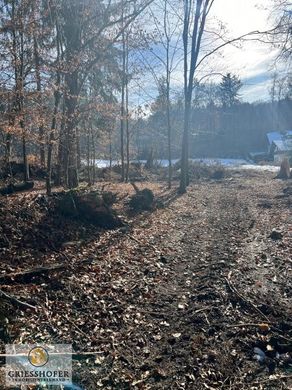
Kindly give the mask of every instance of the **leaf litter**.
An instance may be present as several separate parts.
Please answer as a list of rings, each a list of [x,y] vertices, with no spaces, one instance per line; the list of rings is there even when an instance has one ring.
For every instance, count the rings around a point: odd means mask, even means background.
[[[272,180],[269,173],[234,172],[231,179],[219,181],[200,181],[192,185],[186,195],[177,198],[174,191],[165,191],[163,183],[143,183],[144,188],[150,188],[165,206],[133,216],[127,213],[127,200],[134,190],[128,184],[108,184],[108,189],[118,193],[121,199],[115,207],[125,222],[125,226],[114,230],[103,230],[82,222],[63,219],[50,214],[50,201],[41,193],[32,192],[1,199],[1,289],[12,296],[37,308],[21,307],[2,298],[1,303],[1,341],[3,353],[5,343],[71,343],[76,354],[73,358],[74,382],[84,389],[213,389],[217,388],[240,389],[289,389],[292,385],[291,228],[290,198],[286,195],[284,182]],[[65,267],[23,278],[6,276],[43,266],[47,267],[60,263]],[[281,231],[281,237],[275,241],[271,236],[272,231]],[[272,207],[261,207],[264,201]]]

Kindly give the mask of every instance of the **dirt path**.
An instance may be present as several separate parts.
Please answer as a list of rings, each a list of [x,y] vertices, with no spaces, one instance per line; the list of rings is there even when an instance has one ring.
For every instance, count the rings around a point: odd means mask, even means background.
[[[129,229],[105,233],[78,249],[75,260],[92,257],[93,263],[70,275],[53,275],[47,280],[23,286],[24,294],[34,287],[34,299],[39,305],[41,311],[29,317],[29,324],[34,324],[33,329],[28,326],[26,313],[19,314],[15,326],[23,326],[22,332],[15,337],[24,341],[72,342],[74,350],[99,351],[97,357],[74,363],[75,375],[74,382],[85,389],[217,389],[292,389],[291,362],[292,343],[291,228],[290,198],[282,196],[285,184],[257,174],[244,177],[240,174],[222,182],[208,182],[192,185],[187,194],[174,200],[165,208],[143,216]],[[260,348],[266,355],[261,365],[254,357],[254,347]],[[283,237],[276,241],[269,238],[272,228],[282,229]]]
[[[108,255],[109,260],[105,274],[111,274],[110,286],[120,293],[109,306],[112,310],[109,318],[118,325],[114,331],[107,329],[113,338],[114,359],[110,361],[107,381],[100,381],[101,388],[143,388],[156,389],[253,388],[280,388],[286,381],[277,379],[277,375],[284,376],[289,374],[275,358],[281,335],[291,337],[291,302],[283,291],[283,287],[290,285],[288,271],[290,272],[288,236],[278,244],[267,238],[273,227],[285,226],[287,232],[289,222],[285,204],[274,203],[274,210],[263,208],[260,202],[267,197],[273,201],[281,186],[274,182],[273,193],[267,194],[267,183],[258,181],[252,178],[243,185],[241,179],[220,183],[193,185],[188,194],[178,199],[166,209],[158,211],[138,224],[122,244],[113,245]],[[265,276],[266,268],[265,261],[276,253],[279,245],[283,247],[281,258],[277,258],[278,263],[269,267],[270,279],[284,266],[287,272],[280,273],[283,280],[274,283],[273,297],[266,294],[264,283],[271,283]],[[261,347],[265,352],[270,340],[274,349],[262,366],[253,359],[253,347]],[[249,325],[263,323],[276,321],[269,332],[261,331],[259,326]],[[254,269],[258,254],[263,262]],[[276,207],[282,207],[280,214],[274,216]],[[245,327],[232,327],[233,325],[249,324]],[[268,378],[270,374],[276,375],[273,380]],[[258,244],[263,252],[259,254]]]

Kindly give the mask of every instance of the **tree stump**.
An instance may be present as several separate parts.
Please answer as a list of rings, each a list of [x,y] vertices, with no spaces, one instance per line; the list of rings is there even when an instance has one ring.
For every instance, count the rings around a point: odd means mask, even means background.
[[[281,179],[282,179],[286,180],[290,178],[290,166],[288,158],[284,158],[281,164],[279,173],[277,174],[276,178]]]
[[[154,195],[152,191],[150,189],[146,188],[142,190],[139,190],[135,183],[131,183],[134,188],[136,192],[131,198],[129,202],[129,207],[135,211],[151,210],[153,208],[154,202]]]

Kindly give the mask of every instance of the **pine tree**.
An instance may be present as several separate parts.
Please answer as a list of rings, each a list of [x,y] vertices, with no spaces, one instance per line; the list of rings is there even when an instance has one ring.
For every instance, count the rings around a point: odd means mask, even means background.
[[[231,74],[232,73],[227,73],[222,79],[221,84],[220,82],[219,88],[218,95],[219,93],[219,98],[223,107],[230,107],[239,102],[239,91],[242,87],[242,83],[240,79],[236,76]]]

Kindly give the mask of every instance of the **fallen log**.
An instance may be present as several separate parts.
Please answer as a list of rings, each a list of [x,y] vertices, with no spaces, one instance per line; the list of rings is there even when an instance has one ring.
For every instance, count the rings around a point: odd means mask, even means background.
[[[9,195],[15,192],[23,191],[31,189],[34,187],[34,182],[32,181],[27,182],[14,184],[9,184],[8,186],[0,188],[0,194],[3,195]]]

